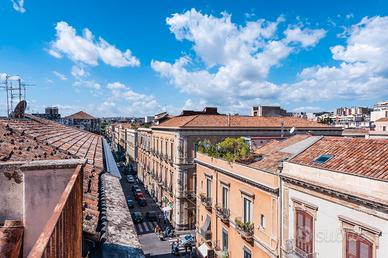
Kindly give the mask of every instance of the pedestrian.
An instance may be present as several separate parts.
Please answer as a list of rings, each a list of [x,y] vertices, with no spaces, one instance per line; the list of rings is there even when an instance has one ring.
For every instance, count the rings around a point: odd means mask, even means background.
[[[155,234],[159,234],[161,230],[159,226],[160,225],[156,225],[156,226],[154,230]]]

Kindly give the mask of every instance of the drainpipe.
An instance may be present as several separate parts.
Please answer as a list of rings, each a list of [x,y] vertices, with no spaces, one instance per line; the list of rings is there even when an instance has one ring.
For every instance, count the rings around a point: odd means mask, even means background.
[[[283,231],[283,216],[282,218],[283,210],[283,184],[282,180],[280,176],[283,170],[283,162],[285,161],[281,161],[279,164],[278,170],[279,178],[279,199],[280,207],[278,211],[279,221],[279,230],[280,232],[279,237],[278,249],[279,254],[278,257],[282,257]]]
[[[216,202],[215,205],[217,205],[218,197],[218,171],[214,170],[216,173],[215,180],[216,178],[215,182],[216,180],[216,197],[215,195],[216,199],[215,197]],[[216,214],[216,235],[215,233],[216,237],[216,244],[217,246],[218,238],[218,218]]]

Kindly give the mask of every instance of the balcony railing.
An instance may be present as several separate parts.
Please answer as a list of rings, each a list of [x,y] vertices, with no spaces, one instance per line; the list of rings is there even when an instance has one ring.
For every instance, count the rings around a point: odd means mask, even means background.
[[[311,253],[307,253],[303,251],[298,249],[295,245],[295,241],[292,239],[288,240],[286,240],[285,248],[284,253],[285,251],[285,257],[288,258],[315,258],[317,257],[317,253],[315,252]]]
[[[227,224],[229,224],[230,212],[231,211],[227,208],[224,208],[219,205],[216,206],[217,215],[221,220],[223,222]]]
[[[216,255],[217,255],[218,258],[226,258],[230,257],[230,252],[227,250],[222,250],[222,248],[220,244],[220,240],[216,240],[218,241],[213,241],[212,246],[214,246],[214,250]]]
[[[195,192],[193,191],[185,191],[185,197],[190,200],[195,200],[196,198]]]
[[[200,193],[200,197],[201,201],[207,210],[208,209],[210,212],[212,209],[212,201],[211,197],[207,197],[206,195],[202,193],[201,195]]]
[[[235,221],[237,230],[243,238],[249,241],[251,241],[253,240],[254,230],[254,223],[250,222],[242,222],[241,218],[236,218]]]
[[[52,215],[49,219],[38,239],[31,250],[28,257],[41,257],[45,258],[54,257],[82,257],[82,181],[81,164],[75,170],[57,204]]]
[[[205,241],[210,242],[212,237],[212,232],[209,230],[205,230],[207,231],[200,229],[197,230],[198,233]]]

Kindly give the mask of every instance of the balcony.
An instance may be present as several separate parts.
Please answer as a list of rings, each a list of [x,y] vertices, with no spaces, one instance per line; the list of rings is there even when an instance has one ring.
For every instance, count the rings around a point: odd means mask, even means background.
[[[200,197],[202,203],[205,207],[207,209],[210,211],[212,211],[212,201],[211,197],[207,197],[203,192],[202,194],[201,192]]]
[[[254,230],[254,223],[250,222],[242,222],[241,218],[236,218],[235,221],[237,230],[242,237],[243,238],[248,241],[253,242]]]
[[[307,253],[299,249],[295,246],[295,241],[292,239],[288,240],[286,240],[285,249],[284,248],[285,257],[288,258],[316,258],[317,256],[317,252],[309,253]]]
[[[216,241],[214,241],[212,245],[214,246],[214,250],[216,255],[218,256],[216,257],[222,258],[226,258],[230,257],[230,251],[226,250],[222,250],[222,248],[220,244],[220,240]]]
[[[195,192],[193,191],[185,191],[185,197],[190,200],[195,201],[196,197]]]
[[[216,205],[216,211],[217,211],[216,213],[218,217],[219,217],[222,222],[228,225],[229,225],[230,211],[228,208],[223,208],[219,205]]]
[[[209,230],[206,230],[198,229],[197,232],[206,242],[211,242],[212,234],[213,233]]]

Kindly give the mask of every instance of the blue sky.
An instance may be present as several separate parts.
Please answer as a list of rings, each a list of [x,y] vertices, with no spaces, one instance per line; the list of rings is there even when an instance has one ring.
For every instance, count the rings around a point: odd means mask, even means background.
[[[292,111],[307,111],[332,110],[337,106],[370,105],[388,98],[388,43],[388,1],[313,1],[244,1],[37,1],[18,1],[0,0],[0,73],[20,75],[26,82],[36,84],[28,89],[27,98],[30,112],[42,112],[45,106],[56,105],[64,115],[83,109],[97,116],[122,115],[126,116],[152,114],[165,110],[176,114],[183,108],[201,109],[206,105],[218,105],[222,112],[248,114],[250,106],[261,104],[279,104]],[[0,91],[0,115],[5,113],[5,93]]]

